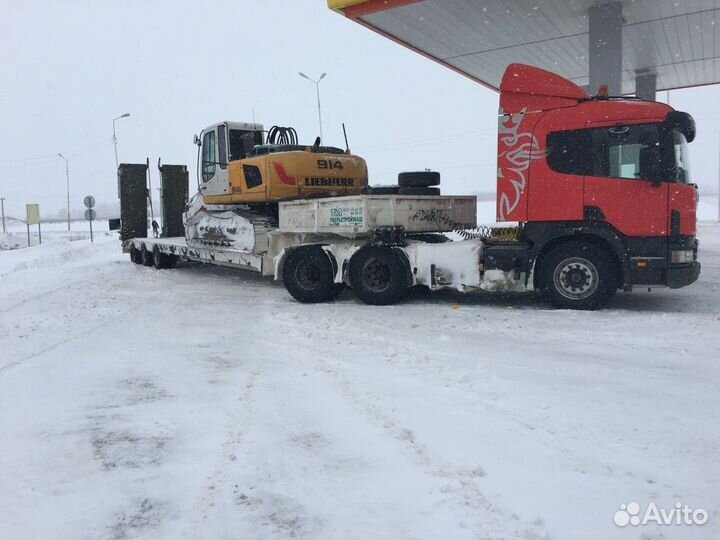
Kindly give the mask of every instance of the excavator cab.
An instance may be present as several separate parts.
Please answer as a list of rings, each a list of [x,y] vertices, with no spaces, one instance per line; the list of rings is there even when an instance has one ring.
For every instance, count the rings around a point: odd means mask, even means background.
[[[230,185],[228,171],[229,162],[244,159],[249,156],[254,146],[263,144],[263,126],[259,124],[232,122],[222,122],[204,129],[201,133],[200,137],[196,137],[196,144],[200,144],[200,160],[201,180],[200,189],[203,196],[221,196],[230,193]]]

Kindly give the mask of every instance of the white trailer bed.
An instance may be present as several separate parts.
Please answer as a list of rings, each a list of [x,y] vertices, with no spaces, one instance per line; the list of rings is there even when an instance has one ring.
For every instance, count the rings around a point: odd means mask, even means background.
[[[402,226],[408,232],[440,232],[449,231],[455,228],[471,228],[476,226],[476,196],[417,196],[395,195],[358,195],[341,197],[288,201],[279,203],[279,228],[281,232],[327,233],[350,237],[365,235],[381,227],[395,227]]]

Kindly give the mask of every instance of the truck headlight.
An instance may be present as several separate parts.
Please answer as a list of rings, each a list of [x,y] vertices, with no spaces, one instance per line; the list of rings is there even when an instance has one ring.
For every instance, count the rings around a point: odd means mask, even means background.
[[[674,264],[692,263],[694,259],[693,250],[672,250],[671,253],[671,263]]]

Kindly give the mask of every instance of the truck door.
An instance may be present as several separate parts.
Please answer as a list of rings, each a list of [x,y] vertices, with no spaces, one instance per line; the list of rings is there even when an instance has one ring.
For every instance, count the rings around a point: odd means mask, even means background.
[[[229,193],[229,186],[227,165],[228,161],[227,152],[227,125],[222,124],[206,129],[203,133],[201,155],[202,184],[201,189],[203,196],[209,196],[223,195]]]
[[[661,142],[661,129],[659,124],[618,125],[599,127],[592,128],[592,142],[594,153],[593,174],[585,177],[583,202],[586,212],[597,215],[627,236],[663,237],[668,235],[669,226],[668,195],[669,178],[661,178],[669,168],[663,165],[668,158]]]

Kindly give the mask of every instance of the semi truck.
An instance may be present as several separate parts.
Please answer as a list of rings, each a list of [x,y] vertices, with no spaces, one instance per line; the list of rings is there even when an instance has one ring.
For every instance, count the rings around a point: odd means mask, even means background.
[[[413,288],[530,292],[543,295],[556,308],[595,309],[603,307],[618,290],[630,291],[635,287],[685,287],[698,279],[696,226],[697,188],[690,176],[687,145],[696,137],[693,117],[666,104],[629,97],[614,97],[601,90],[595,97],[559,75],[528,65],[510,64],[501,79],[498,125],[496,220],[507,227],[477,227],[475,197],[439,195],[439,174],[431,171],[400,173],[397,186],[369,187],[364,160],[338,148],[296,145],[296,141],[265,142],[261,125],[221,123],[204,130],[199,139],[202,175],[199,193],[189,201],[185,214],[185,238],[130,238],[122,244],[134,262],[164,268],[182,259],[251,270],[282,280],[290,294],[300,302],[330,301],[347,285],[364,303],[387,304],[399,301]]]

